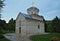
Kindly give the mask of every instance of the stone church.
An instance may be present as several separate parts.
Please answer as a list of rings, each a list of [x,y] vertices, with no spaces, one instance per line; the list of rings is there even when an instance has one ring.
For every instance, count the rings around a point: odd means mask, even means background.
[[[31,7],[27,9],[27,13],[29,14],[25,14],[20,12],[17,17],[16,20],[16,33],[23,34],[41,34],[45,32],[44,25],[44,23],[43,18],[44,20],[43,16],[40,16],[39,13],[39,9],[35,7]]]

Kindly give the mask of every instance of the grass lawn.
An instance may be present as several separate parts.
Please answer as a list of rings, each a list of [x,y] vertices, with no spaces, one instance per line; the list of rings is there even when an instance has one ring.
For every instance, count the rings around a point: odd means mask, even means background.
[[[48,34],[38,35],[34,35],[30,36],[30,39],[33,41],[51,41],[51,38],[54,37],[58,37],[60,40],[60,33],[50,33],[52,34]]]
[[[11,41],[7,39],[2,35],[0,35],[0,41]]]
[[[0,40],[1,41],[11,41],[5,38],[3,38],[1,39]]]

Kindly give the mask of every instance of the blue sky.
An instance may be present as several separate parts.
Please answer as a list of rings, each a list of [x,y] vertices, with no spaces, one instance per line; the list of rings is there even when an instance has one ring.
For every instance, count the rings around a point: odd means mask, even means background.
[[[2,15],[2,19],[6,20],[7,22],[12,18],[16,19],[17,16],[19,12],[26,13],[27,15],[27,10],[26,12],[27,8],[32,7],[32,2],[35,2],[35,5],[34,6],[38,8],[40,10],[39,15],[45,16],[43,17],[47,20],[51,20],[56,16],[58,16],[60,19],[60,0],[5,0],[4,4],[5,3],[6,4],[4,8],[3,9]]]

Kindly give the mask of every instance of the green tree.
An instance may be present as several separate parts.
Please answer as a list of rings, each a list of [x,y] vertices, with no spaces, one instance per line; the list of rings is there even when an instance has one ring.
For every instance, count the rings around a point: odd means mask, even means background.
[[[56,16],[57,17],[52,20],[52,26],[53,32],[60,32],[60,21],[58,17]]]
[[[4,4],[4,0],[0,0],[0,19],[1,17],[1,13],[2,9],[5,5]]]
[[[11,18],[8,23],[7,30],[11,31],[15,31],[15,20],[12,19],[14,18]]]
[[[47,21],[49,20],[47,20],[45,21],[46,27],[46,32],[51,32],[52,28],[51,30],[52,27],[51,23],[52,24],[51,20]]]
[[[46,21],[47,20],[43,19],[44,22],[45,32],[47,32],[47,28]]]
[[[5,6],[4,1],[5,0],[0,0],[0,12],[1,10],[4,6]]]
[[[6,21],[5,20],[1,20],[0,18],[0,34],[3,34],[6,30],[7,24],[6,26]]]
[[[0,18],[0,28],[5,30],[6,28],[6,21],[5,20],[1,20]]]

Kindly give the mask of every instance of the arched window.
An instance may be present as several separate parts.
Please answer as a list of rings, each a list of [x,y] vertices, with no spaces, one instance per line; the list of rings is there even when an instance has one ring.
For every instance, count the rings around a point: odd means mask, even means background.
[[[33,14],[33,12],[30,13]]]
[[[35,14],[34,10],[33,12],[32,10],[31,14]]]
[[[21,27],[19,27],[19,33],[21,33]]]

